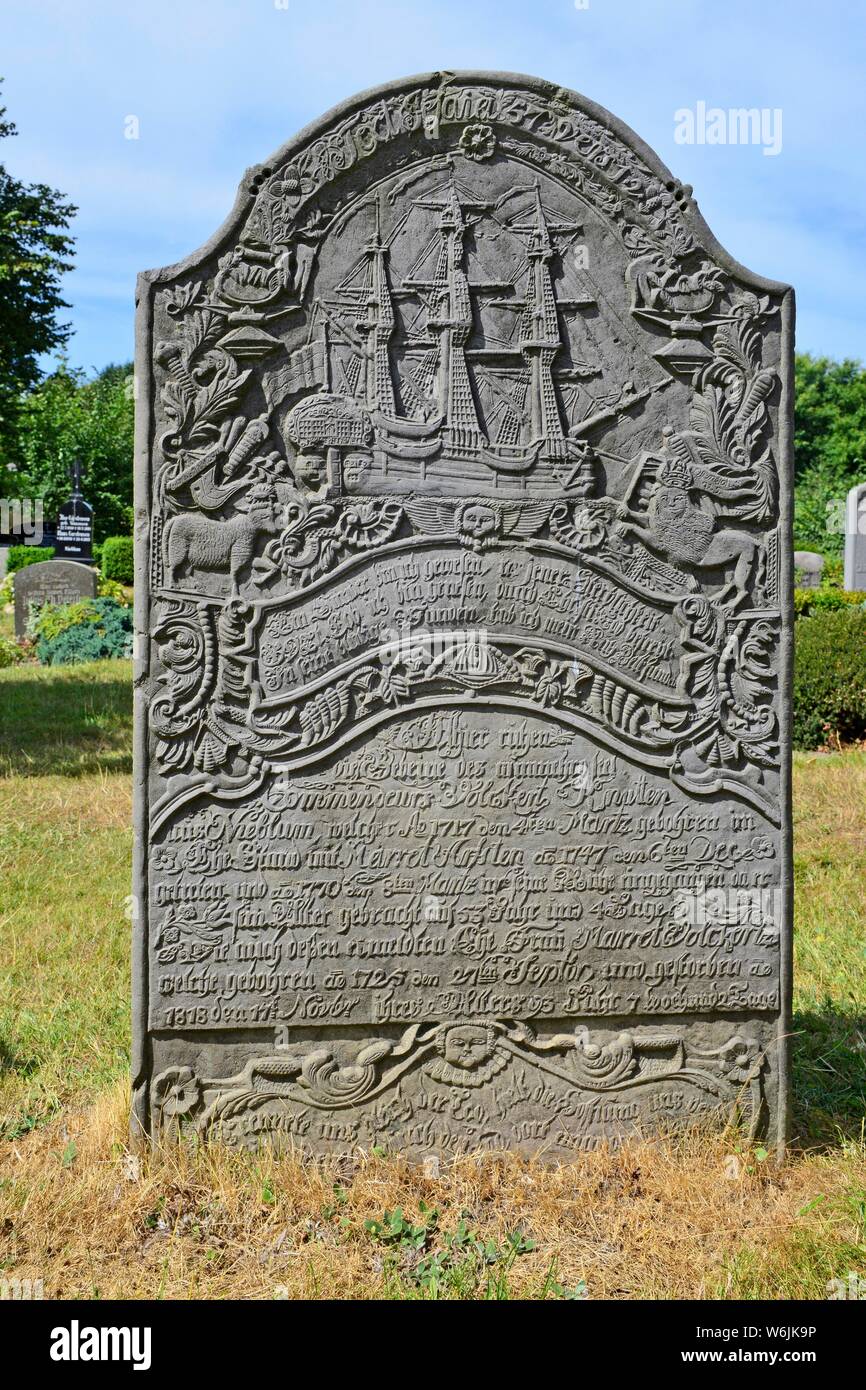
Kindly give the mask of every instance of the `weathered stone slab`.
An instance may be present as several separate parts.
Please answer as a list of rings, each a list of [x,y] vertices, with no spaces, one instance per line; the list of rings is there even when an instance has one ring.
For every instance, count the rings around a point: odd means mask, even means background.
[[[15,636],[24,636],[32,608],[48,603],[58,605],[94,598],[96,594],[96,574],[89,566],[70,561],[53,559],[32,564],[16,572],[13,582],[15,613]]]
[[[858,592],[866,591],[866,482],[857,485],[850,490],[847,497],[845,549],[844,556],[844,583],[846,590]]]
[[[795,551],[793,558],[795,585],[801,588],[819,588],[822,582],[825,565],[824,557],[820,553],[808,551]]]
[[[754,1134],[785,1137],[790,976],[789,719],[792,291],[746,272],[714,242],[690,195],[630,130],[588,100],[534,79],[482,73],[419,77],[352,98],[245,176],[231,218],[199,254],[140,278],[138,339],[136,1020],[134,1118],[146,1132],[182,1124],[246,1147],[268,1139],[326,1153],[379,1142],[417,1156],[488,1145],[565,1155],[630,1132],[740,1111]]]

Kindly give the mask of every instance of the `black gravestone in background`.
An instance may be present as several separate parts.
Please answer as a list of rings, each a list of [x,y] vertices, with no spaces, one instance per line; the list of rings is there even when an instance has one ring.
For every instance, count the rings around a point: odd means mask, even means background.
[[[690,195],[631,130],[585,98],[530,77],[464,73],[420,76],[351,99],[245,176],[232,216],[197,255],[140,279],[138,332],[135,1115],[145,1129],[182,1126],[248,1148],[266,1140],[323,1153],[381,1144],[417,1155],[493,1145],[563,1156],[625,1134],[740,1112],[756,1134],[785,1138],[790,981],[789,677],[791,642],[791,290],[746,271],[716,243]]]
[[[56,558],[92,563],[93,517],[93,508],[83,497],[80,490],[81,474],[81,464],[77,459],[71,471],[73,482],[73,491],[69,500],[59,508],[55,544]]]

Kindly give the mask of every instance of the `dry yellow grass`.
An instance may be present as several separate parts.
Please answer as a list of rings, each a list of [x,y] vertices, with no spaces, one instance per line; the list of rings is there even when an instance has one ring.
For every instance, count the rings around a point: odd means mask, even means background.
[[[88,1109],[3,1146],[0,1197],[0,1259],[17,1278],[42,1278],[47,1298],[240,1298],[563,1297],[584,1283],[593,1299],[825,1298],[827,1281],[866,1264],[866,1150],[850,1143],[833,1154],[801,1156],[780,1169],[747,1151],[732,1156],[733,1136],[690,1134],[666,1143],[634,1142],[618,1152],[589,1153],[570,1165],[548,1168],[506,1155],[466,1156],[434,1178],[396,1158],[357,1155],[352,1161],[312,1163],[264,1154],[257,1157],[173,1146],[137,1154],[126,1146],[127,1093],[121,1084]],[[462,1217],[484,1241],[506,1250],[509,1235],[520,1232],[535,1244],[504,1272],[501,1259],[480,1269],[470,1260],[433,1286],[418,1279],[418,1252],[378,1240],[364,1225],[399,1207],[412,1222],[429,1223],[431,1206],[439,1213],[425,1253],[445,1250]]]

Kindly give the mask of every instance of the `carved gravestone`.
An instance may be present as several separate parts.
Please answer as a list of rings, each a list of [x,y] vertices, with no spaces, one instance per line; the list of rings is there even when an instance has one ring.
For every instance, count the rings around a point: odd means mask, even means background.
[[[46,604],[61,605],[94,598],[96,594],[96,576],[93,570],[81,564],[71,561],[53,559],[29,565],[16,572],[13,581],[16,637],[25,636],[32,609]]]
[[[846,590],[861,592],[866,591],[866,483],[860,483],[851,489],[847,496],[845,548],[844,557],[844,585]]]
[[[199,254],[139,280],[137,565],[138,671],[135,1120],[147,1131],[185,1127],[239,1146],[271,1141],[323,1153],[380,1143],[414,1155],[488,1146],[564,1155],[625,1134],[739,1112],[753,1133],[784,1136],[790,954],[789,684],[792,291],[746,272],[715,243],[690,195],[630,130],[584,98],[534,79],[481,73],[416,77],[349,100],[245,176],[231,217]]]

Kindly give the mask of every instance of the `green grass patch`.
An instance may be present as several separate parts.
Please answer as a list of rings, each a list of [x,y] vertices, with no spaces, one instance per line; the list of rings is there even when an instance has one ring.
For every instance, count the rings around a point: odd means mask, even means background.
[[[0,777],[84,776],[95,773],[131,773],[132,703],[131,662],[123,660],[110,660],[57,668],[31,665],[0,670]]]
[[[15,1136],[50,1117],[66,1102],[88,1098],[128,1067],[130,930],[127,915],[131,860],[130,798],[127,777],[113,776],[7,778],[0,786],[0,1135]]]

